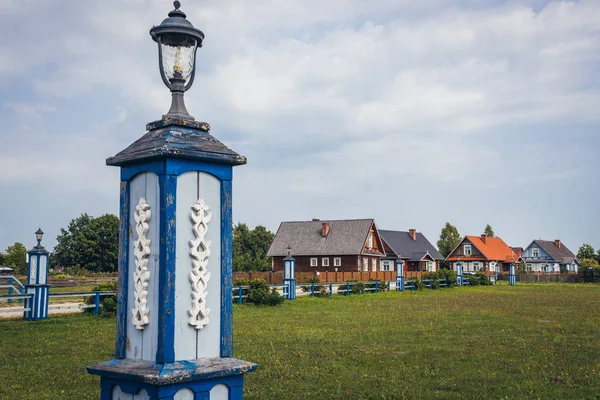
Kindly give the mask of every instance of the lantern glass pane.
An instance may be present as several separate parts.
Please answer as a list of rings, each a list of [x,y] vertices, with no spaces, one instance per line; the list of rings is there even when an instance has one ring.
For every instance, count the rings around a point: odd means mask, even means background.
[[[162,56],[162,66],[164,74],[168,80],[173,78],[176,72],[180,72],[182,76],[186,81],[190,78],[193,71],[196,45],[196,41],[194,39],[192,45],[184,45],[176,46],[165,44],[161,44]]]

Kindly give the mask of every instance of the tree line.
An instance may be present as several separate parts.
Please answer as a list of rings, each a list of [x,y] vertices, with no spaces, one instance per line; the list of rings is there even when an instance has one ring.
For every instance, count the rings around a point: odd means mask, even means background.
[[[80,216],[71,220],[67,227],[60,229],[60,233],[57,237],[57,244],[50,255],[49,268],[64,267],[67,271],[77,271],[77,275],[86,272],[116,272],[118,267],[118,250],[119,218],[113,214],[106,214],[99,217],[94,217],[85,213]],[[266,256],[269,246],[273,240],[274,234],[261,225],[250,230],[245,223],[238,223],[233,230],[233,271],[267,271],[271,265],[270,261]],[[5,253],[0,253],[0,265],[14,268],[17,274],[24,275],[27,271],[27,249],[23,243],[16,242],[6,249]]]

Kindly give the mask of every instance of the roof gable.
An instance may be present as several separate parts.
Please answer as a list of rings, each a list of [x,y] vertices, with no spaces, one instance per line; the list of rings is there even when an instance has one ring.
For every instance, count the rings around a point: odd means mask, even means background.
[[[540,240],[534,240],[525,250],[524,254],[530,254],[530,249],[535,247],[539,248],[554,261],[561,263],[565,263],[569,264],[577,260],[575,254],[570,251],[563,243],[560,243],[560,247],[557,246],[556,241]],[[527,256],[523,257],[527,259]]]
[[[374,219],[359,219],[355,220],[326,220],[282,222],[269,249],[267,257],[287,256],[287,246],[290,245],[292,256],[329,255],[358,255],[363,253],[365,242],[373,225]],[[329,223],[329,232],[327,236],[322,236],[322,223]]]
[[[504,262],[513,262],[519,258],[510,247],[499,237],[487,237],[485,241],[479,236],[467,236],[470,242],[489,260],[496,260]]]
[[[409,232],[403,231],[379,230],[380,235],[387,246],[397,256],[407,259],[413,259],[413,253],[422,253],[423,255],[428,252],[432,257],[434,259],[443,260],[444,258],[439,252],[427,239],[422,233],[416,231],[416,240],[413,240],[410,236]]]

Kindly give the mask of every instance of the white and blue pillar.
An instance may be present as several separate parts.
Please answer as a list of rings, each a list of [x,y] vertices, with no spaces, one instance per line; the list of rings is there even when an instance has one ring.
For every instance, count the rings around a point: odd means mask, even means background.
[[[49,286],[48,283],[48,268],[49,252],[40,244],[43,233],[39,228],[36,234],[38,243],[33,249],[28,252],[29,259],[28,264],[27,282],[25,286],[25,291],[30,297],[26,298],[24,304],[24,320],[42,320],[47,319],[48,315]]]
[[[509,284],[512,285],[516,285],[516,271],[515,264],[513,263],[510,264],[509,275]]]
[[[456,264],[456,268],[457,282],[458,286],[463,286],[463,266],[461,262],[460,261]]]
[[[284,265],[284,281],[283,279],[284,286],[285,296],[287,300],[296,300],[296,291],[295,268],[295,259],[291,255],[291,249],[288,245],[287,252],[287,256],[283,259]]]
[[[404,265],[404,261],[399,258],[396,261],[396,288],[397,292],[398,290],[403,292],[405,289],[405,282]]]
[[[233,358],[232,311],[232,188],[233,166],[245,164],[246,160],[210,135],[208,123],[165,118],[147,125],[147,134],[121,152],[107,160],[108,165],[121,166],[120,210],[119,286],[115,359],[88,367],[90,373],[101,377],[101,400],[131,399],[172,400],[219,399],[235,400],[242,399],[244,373],[254,371],[258,365]]]

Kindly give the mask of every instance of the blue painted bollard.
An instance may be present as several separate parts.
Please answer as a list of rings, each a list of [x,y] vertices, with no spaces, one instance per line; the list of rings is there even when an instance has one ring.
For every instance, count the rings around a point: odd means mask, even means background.
[[[510,265],[509,278],[509,284],[514,286],[515,285],[516,285],[516,269],[514,264],[512,264]]]
[[[396,264],[396,288],[397,292],[398,290],[403,292],[405,289],[404,265],[404,261],[400,259],[397,259]]]
[[[42,320],[47,319],[48,315],[49,288],[48,281],[48,266],[49,252],[40,244],[43,234],[40,228],[36,233],[37,244],[33,249],[28,252],[29,259],[28,266],[27,284],[25,286],[25,293],[31,296],[25,299],[24,307],[24,320]]]
[[[291,249],[288,245],[287,251],[287,255],[284,259],[284,280],[283,278],[285,296],[287,300],[296,300],[296,291],[295,268],[295,260],[291,254]],[[314,294],[314,286],[312,289],[313,296]]]

